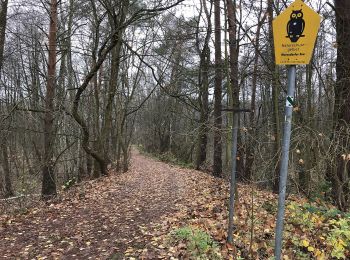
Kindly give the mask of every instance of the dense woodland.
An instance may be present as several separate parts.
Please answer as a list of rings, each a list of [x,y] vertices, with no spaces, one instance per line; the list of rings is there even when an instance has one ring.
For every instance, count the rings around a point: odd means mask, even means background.
[[[0,80],[1,198],[41,193],[44,199],[51,198],[67,183],[97,178],[107,174],[111,169],[124,172],[128,171],[131,145],[138,145],[141,150],[209,172],[218,177],[228,177],[231,163],[232,138],[231,134],[233,115],[227,108],[244,108],[252,112],[239,114],[239,129],[237,167],[239,181],[254,184],[278,192],[278,178],[286,89],[286,66],[275,66],[272,21],[291,1],[277,0],[194,1],[72,0],[30,1],[16,0],[1,0],[0,17]],[[289,170],[289,191],[313,198],[317,197],[331,202],[343,211],[350,208],[350,126],[350,2],[345,0],[311,0],[306,2],[323,17],[311,64],[306,66],[298,66]]]

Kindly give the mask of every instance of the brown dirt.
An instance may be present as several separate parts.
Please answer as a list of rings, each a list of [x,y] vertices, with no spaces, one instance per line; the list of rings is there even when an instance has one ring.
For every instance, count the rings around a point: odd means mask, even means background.
[[[168,216],[177,211],[175,204],[183,199],[189,189],[193,189],[185,183],[186,170],[176,167],[145,157],[137,152],[133,152],[130,171],[123,174],[112,174],[108,177],[78,185],[64,195],[60,201],[30,209],[26,214],[13,216],[5,215],[0,216],[0,259],[7,259],[107,259],[124,259],[128,248],[145,250],[150,241],[151,234],[145,230],[161,220],[162,216]]]

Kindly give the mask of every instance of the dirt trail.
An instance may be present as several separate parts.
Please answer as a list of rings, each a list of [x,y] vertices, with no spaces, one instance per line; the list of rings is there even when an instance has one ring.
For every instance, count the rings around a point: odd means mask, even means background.
[[[194,188],[185,183],[186,170],[163,163],[146,157],[134,151],[132,156],[131,167],[130,171],[124,174],[111,176],[82,184],[63,196],[62,200],[44,207],[38,207],[30,210],[26,215],[16,216],[10,219],[0,215],[0,259],[30,259],[35,258],[52,259],[123,259],[125,252],[129,246],[135,248],[145,248],[149,240],[145,231],[147,226],[160,220],[162,216],[169,216],[177,210],[175,204],[186,196],[187,191]]]

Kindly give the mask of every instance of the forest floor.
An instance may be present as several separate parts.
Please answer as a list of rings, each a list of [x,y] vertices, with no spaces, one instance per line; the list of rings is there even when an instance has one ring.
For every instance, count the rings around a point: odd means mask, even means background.
[[[237,226],[234,236],[234,247],[226,243],[227,231],[227,209],[229,184],[225,180],[214,178],[206,173],[167,164],[145,156],[133,150],[130,170],[123,174],[111,173],[108,177],[86,182],[76,185],[66,192],[57,200],[44,205],[40,204],[25,211],[21,214],[0,214],[0,259],[239,259],[268,259],[273,256],[273,242],[277,196],[248,185],[239,185],[239,205],[236,209],[237,215],[235,222]],[[284,259],[327,259],[327,254],[333,254],[334,243],[328,242],[328,238],[322,225],[326,225],[329,235],[331,225],[315,211],[310,214],[298,205],[306,205],[306,200],[290,196],[287,208],[286,245],[284,252]],[[348,255],[345,237],[341,244],[344,257]]]

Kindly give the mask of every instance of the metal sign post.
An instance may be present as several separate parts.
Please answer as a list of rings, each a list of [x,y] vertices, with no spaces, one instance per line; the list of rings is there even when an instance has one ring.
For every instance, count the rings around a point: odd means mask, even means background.
[[[287,183],[288,165],[291,130],[292,125],[293,99],[295,90],[296,68],[296,64],[309,64],[311,59],[319,28],[321,19],[320,15],[313,10],[301,0],[296,0],[285,10],[273,20],[275,59],[276,64],[281,65],[292,65],[288,67],[288,86],[286,102],[285,120],[282,147],[282,154],[280,171],[279,190],[278,211],[276,227],[275,244],[275,260],[281,260],[283,236],[283,226],[285,206],[286,188]]]
[[[275,245],[275,259],[277,260],[281,259],[281,255],[283,235],[283,226],[285,206],[286,189],[288,169],[289,152],[291,132],[292,122],[293,100],[295,89],[296,70],[296,66],[294,64],[288,68],[288,86],[286,102],[285,115],[284,129],[282,147],[282,157],[280,171],[279,190],[278,211],[276,228]]]

